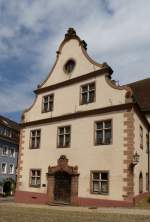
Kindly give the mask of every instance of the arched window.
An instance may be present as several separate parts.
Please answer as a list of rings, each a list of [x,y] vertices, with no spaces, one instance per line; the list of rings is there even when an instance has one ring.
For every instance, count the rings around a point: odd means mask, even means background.
[[[139,193],[143,193],[143,177],[142,172],[140,172],[139,179]]]

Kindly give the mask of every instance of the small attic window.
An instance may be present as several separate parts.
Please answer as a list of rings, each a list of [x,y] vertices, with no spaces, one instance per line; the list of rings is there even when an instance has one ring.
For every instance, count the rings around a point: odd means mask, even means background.
[[[64,66],[64,69],[65,73],[69,74],[74,70],[75,66],[75,61],[73,59],[69,59]]]

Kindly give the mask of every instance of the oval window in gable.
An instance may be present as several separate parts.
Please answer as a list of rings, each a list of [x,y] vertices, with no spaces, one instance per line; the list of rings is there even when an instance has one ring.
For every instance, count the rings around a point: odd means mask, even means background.
[[[76,64],[74,60],[73,59],[69,59],[64,66],[64,69],[65,73],[70,74],[74,69]]]

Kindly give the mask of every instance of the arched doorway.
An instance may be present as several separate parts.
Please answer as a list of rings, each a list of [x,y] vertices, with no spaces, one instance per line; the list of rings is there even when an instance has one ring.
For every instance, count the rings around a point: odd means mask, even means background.
[[[71,191],[71,176],[67,173],[63,171],[59,171],[55,173],[55,177],[54,192],[54,200],[59,202],[70,203]]]
[[[143,193],[143,177],[142,172],[140,172],[139,179],[139,193]]]

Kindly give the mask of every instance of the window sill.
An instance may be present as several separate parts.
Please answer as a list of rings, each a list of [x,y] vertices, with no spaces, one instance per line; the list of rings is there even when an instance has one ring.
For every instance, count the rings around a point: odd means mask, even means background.
[[[110,194],[108,193],[101,193],[91,192],[91,194],[96,195],[101,195],[108,196]]]
[[[46,113],[54,111],[52,110],[44,111],[43,109],[42,113]]]
[[[29,185],[29,187],[36,188],[40,188],[42,186],[40,185]]]
[[[60,146],[57,146],[58,150],[60,147],[60,149],[67,148],[72,148],[69,146],[62,146],[64,147]]]
[[[93,145],[98,146],[102,146],[107,145],[105,146],[112,145],[112,143],[107,144],[109,143],[105,143],[99,144],[96,143]]]
[[[40,147],[35,147],[37,148],[33,147],[29,147],[29,149],[33,150],[36,149],[40,149]]]

